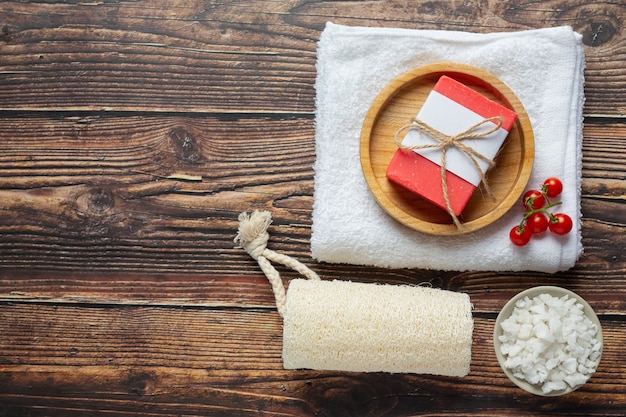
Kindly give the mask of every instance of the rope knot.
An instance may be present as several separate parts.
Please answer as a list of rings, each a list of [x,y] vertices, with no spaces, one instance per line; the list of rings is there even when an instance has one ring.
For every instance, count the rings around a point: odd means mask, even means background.
[[[260,212],[256,210],[250,214],[244,212],[239,215],[239,224],[238,233],[235,238],[234,241],[244,248],[251,257],[256,260],[261,256],[266,249],[269,238],[269,234],[267,230],[272,221],[270,212]]]
[[[278,262],[298,272],[309,279],[320,280],[319,276],[305,265],[293,258],[276,252],[267,248],[269,236],[267,230],[272,221],[270,212],[266,211],[260,212],[256,210],[249,215],[244,211],[238,216],[239,224],[238,233],[234,239],[234,241],[244,248],[249,255],[258,262],[261,269],[268,279],[271,285],[275,296],[277,309],[280,315],[284,316],[286,305],[286,292],[279,274],[270,261]]]

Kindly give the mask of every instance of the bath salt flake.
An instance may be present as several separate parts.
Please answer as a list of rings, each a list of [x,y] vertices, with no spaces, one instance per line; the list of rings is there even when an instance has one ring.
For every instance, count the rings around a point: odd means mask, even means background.
[[[500,323],[503,333],[499,338],[501,343],[500,350],[505,357],[504,366],[512,371],[515,376],[534,385],[540,385],[544,394],[565,389],[569,386],[574,388],[585,383],[596,370],[596,360],[600,357],[602,344],[597,338],[599,329],[584,313],[582,304],[567,295],[556,297],[546,293],[532,298],[527,297],[517,302],[511,316]]]

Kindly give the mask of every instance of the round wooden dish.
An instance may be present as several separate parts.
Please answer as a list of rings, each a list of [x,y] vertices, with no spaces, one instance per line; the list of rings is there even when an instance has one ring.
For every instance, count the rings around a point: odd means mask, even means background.
[[[360,160],[367,184],[378,202],[394,219],[415,230],[436,235],[454,235],[472,232],[488,225],[497,220],[517,202],[525,188],[531,173],[534,157],[534,139],[531,125],[527,113],[513,92],[495,76],[479,68],[455,63],[438,63],[418,67],[400,76],[387,85],[375,99],[365,118],[360,139]],[[494,202],[478,190],[473,195],[460,217],[464,227],[457,229],[448,213],[409,191],[389,181],[386,176],[386,169],[397,147],[393,140],[396,132],[414,118],[437,81],[443,74],[451,77],[517,113],[518,118],[495,159],[496,165],[488,171],[486,178],[495,196]]]

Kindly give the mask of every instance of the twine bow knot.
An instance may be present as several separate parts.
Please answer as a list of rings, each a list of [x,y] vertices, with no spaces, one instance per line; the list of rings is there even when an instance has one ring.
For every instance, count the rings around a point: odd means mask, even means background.
[[[477,172],[480,174],[480,178],[486,193],[493,199],[493,195],[485,178],[485,174],[479,164],[478,160],[482,160],[488,164],[488,169],[496,164],[493,160],[485,156],[463,142],[466,139],[475,139],[484,138],[495,132],[501,128],[503,121],[501,116],[496,116],[484,119],[461,132],[454,135],[448,135],[434,128],[416,117],[408,124],[400,128],[396,134],[394,140],[397,146],[402,149],[411,150],[434,149],[441,149],[441,159],[440,163],[442,191],[447,210],[458,229],[462,229],[462,224],[454,212],[450,201],[446,177],[446,153],[449,148],[455,147],[461,151],[472,163]],[[399,137],[405,130],[416,129],[433,137],[436,141],[436,143],[408,146],[402,144]],[[493,127],[484,131],[477,130],[487,123],[491,123]]]

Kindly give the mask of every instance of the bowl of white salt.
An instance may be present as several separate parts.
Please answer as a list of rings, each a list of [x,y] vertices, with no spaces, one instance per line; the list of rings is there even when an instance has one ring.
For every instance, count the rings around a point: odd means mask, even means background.
[[[575,293],[564,288],[552,286],[540,286],[531,288],[520,293],[507,302],[497,317],[494,332],[494,347],[499,364],[509,379],[519,387],[533,394],[543,396],[556,396],[570,393],[585,384],[598,367],[602,355],[603,341],[601,326],[596,314],[588,303]]]

